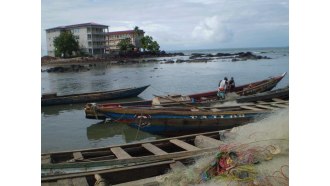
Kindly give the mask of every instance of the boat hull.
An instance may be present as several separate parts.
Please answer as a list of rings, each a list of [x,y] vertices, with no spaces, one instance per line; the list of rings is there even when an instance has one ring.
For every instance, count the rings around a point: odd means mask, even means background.
[[[162,115],[144,114],[141,115],[137,114],[127,114],[111,112],[106,112],[105,116],[112,119],[112,121],[118,121],[126,123],[130,126],[139,130],[150,133],[158,135],[167,136],[175,136],[189,134],[219,130],[227,129],[239,126],[247,123],[252,122],[257,118],[264,116],[266,113],[265,112],[261,113],[256,112],[254,113],[244,113],[228,114],[216,115],[218,114],[210,115],[170,115],[166,114]]]
[[[41,101],[41,106],[49,106],[54,105],[69,104],[82,103],[98,101],[110,100],[117,99],[121,99],[125,98],[134,97],[138,95],[144,91],[144,90],[150,86],[150,85],[135,88],[121,89],[112,91],[100,92],[77,94],[62,96],[56,96],[48,98],[42,98]]]
[[[235,93],[241,96],[253,95],[259,93],[265,92],[273,89],[278,83],[278,82],[282,80],[286,73],[283,73],[282,75],[259,81],[239,86],[237,86],[234,90],[230,91]],[[84,109],[85,111],[85,117],[88,119],[95,119],[104,120],[108,117],[101,113],[96,110],[110,107],[127,106],[152,106],[152,100],[146,100],[144,101],[133,102],[115,103],[101,104],[93,105],[90,103],[87,104]],[[175,102],[168,104],[161,104],[160,106],[166,107],[170,106],[183,105],[187,103],[192,106],[208,106],[211,102],[215,102],[217,99],[217,91],[210,91],[206,92],[188,95],[192,100],[194,102]],[[218,100],[219,103],[224,101]],[[243,102],[245,101],[240,101]]]

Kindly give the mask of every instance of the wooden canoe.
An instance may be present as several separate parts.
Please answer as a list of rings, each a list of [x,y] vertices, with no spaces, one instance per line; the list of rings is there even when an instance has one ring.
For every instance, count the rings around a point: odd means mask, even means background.
[[[110,108],[110,107],[98,109],[97,112],[102,113],[113,122],[123,122],[136,129],[158,135],[169,136],[173,136],[218,130],[227,129],[248,123],[253,121],[257,118],[259,118],[271,113],[275,110],[287,107],[289,102],[284,100],[270,102],[252,103],[239,104],[232,106],[206,107],[165,107],[161,108],[149,107],[116,107]]]
[[[235,87],[231,92],[234,92],[239,95],[243,96],[256,94],[261,92],[265,92],[271,90],[277,85],[280,80],[282,80],[286,73],[283,73],[282,75],[269,78],[264,80],[251,83]],[[102,113],[96,111],[101,108],[127,106],[142,106],[140,107],[148,106],[152,106],[153,100],[145,100],[143,101],[126,102],[118,103],[110,103],[100,104],[90,103],[86,104],[84,110],[86,119],[96,119],[103,120],[107,117]],[[216,95],[218,91],[211,91],[207,92],[188,95],[187,97],[190,97],[191,100],[187,101],[183,101],[178,103],[178,101],[173,101],[171,97],[165,96],[174,102],[167,102],[166,104],[156,105],[159,106],[165,107],[182,105],[186,103],[192,105],[198,106],[202,106],[206,104],[211,104],[211,102],[224,102],[222,101],[218,101]]]
[[[78,94],[65,95],[61,96],[57,96],[56,93],[48,94],[43,95],[41,98],[41,106],[45,106],[58,105],[65,104],[84,103],[98,101],[109,100],[126,98],[133,97],[137,96],[150,86],[151,85],[147,85],[147,86],[138,87],[121,89],[109,91],[99,92],[86,93]]]
[[[54,181],[54,180],[71,178],[83,175],[91,175],[98,174],[109,171],[113,174],[112,176],[116,175],[116,173],[126,169],[134,169],[134,167],[150,167],[151,164],[159,165],[158,163],[162,164],[165,162],[173,162],[173,160],[184,159],[190,158],[203,155],[214,152],[223,142],[220,141],[225,138],[230,131],[216,131],[214,132],[202,133],[158,140],[114,146],[99,148],[60,152],[47,153],[41,154],[41,159],[42,181]],[[111,181],[115,181],[112,177]]]
[[[289,88],[287,85],[287,87],[280,89],[278,89],[270,91],[260,93],[252,95],[246,96],[241,96],[237,98],[236,97],[236,102],[239,103],[251,102],[262,101],[269,101],[275,98],[286,100],[290,99],[289,98]]]

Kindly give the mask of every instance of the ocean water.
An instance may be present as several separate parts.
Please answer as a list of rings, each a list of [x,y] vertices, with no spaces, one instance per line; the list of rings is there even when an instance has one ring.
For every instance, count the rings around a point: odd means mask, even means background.
[[[240,85],[278,75],[287,72],[287,74],[281,82],[274,88],[281,88],[289,85],[289,48],[247,48],[245,49],[230,49],[208,50],[182,51],[186,56],[159,58],[168,60],[187,59],[191,53],[210,53],[215,54],[219,52],[228,53],[245,52],[250,51],[258,55],[266,56],[273,59],[250,60],[233,62],[223,59],[219,59],[204,63],[183,63],[165,64],[160,62],[126,65],[110,65],[106,63],[92,67],[90,71],[63,73],[53,73],[41,72],[41,93],[57,92],[60,95],[89,92],[110,90],[147,85],[151,86],[140,94],[138,98],[127,99],[122,101],[145,99],[151,99],[154,95],[177,94],[188,94],[215,90],[220,79],[234,77],[236,85]],[[71,105],[63,105],[46,107],[42,107],[41,114],[41,152],[47,152],[98,147],[162,138],[161,136],[157,136],[139,131],[122,124],[105,123],[101,123],[97,120],[93,120],[85,119],[83,108],[85,104],[75,104]]]

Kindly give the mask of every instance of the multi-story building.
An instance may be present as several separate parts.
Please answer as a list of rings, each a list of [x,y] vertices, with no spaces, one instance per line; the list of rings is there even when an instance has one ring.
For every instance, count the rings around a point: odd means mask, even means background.
[[[107,52],[113,50],[119,50],[119,47],[116,45],[122,40],[128,38],[130,38],[131,44],[133,44],[137,49],[141,48],[141,38],[144,37],[144,31],[140,30],[137,32],[134,30],[128,30],[124,31],[109,32],[106,34],[106,38]]]
[[[84,24],[79,24],[64,26],[62,26],[46,29],[47,45],[47,52],[49,56],[55,56],[55,49],[53,43],[54,39],[59,36],[61,32],[66,31],[71,31],[76,38],[79,44],[80,49],[89,54],[92,55],[104,54],[106,49],[106,33],[108,33],[108,26],[94,23],[82,23]]]

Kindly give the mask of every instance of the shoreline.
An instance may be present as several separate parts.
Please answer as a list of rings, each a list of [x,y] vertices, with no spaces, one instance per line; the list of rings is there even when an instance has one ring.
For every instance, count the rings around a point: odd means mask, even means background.
[[[134,53],[122,55],[99,57],[87,57],[65,58],[67,59],[47,56],[43,56],[41,59],[41,66],[56,65],[54,66],[63,65],[80,65],[94,63],[104,63],[119,64],[123,64],[127,63],[127,64],[144,62],[155,61],[160,61],[151,59],[154,58],[168,57],[185,56],[189,56],[189,59],[185,60],[178,59],[177,62],[206,62],[210,60],[217,59],[230,59],[234,62],[239,61],[253,60],[266,59],[271,59],[270,57],[253,54],[253,52],[247,51],[248,52],[228,53],[218,53],[214,55],[206,53],[193,53],[189,55],[186,55],[182,53],[169,53],[163,52],[155,54],[145,53]],[[173,63],[173,60],[169,60],[168,63]],[[151,60],[145,60],[150,58]]]

